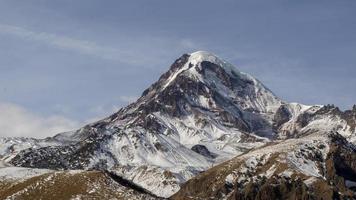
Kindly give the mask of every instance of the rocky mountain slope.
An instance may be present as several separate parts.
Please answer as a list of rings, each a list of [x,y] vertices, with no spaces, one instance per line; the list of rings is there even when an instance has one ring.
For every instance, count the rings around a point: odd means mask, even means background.
[[[275,192],[295,197],[295,191],[303,191],[310,195],[308,188],[317,183],[321,187],[334,191],[331,195],[351,196],[356,163],[352,161],[355,155],[354,146],[356,142],[356,108],[344,112],[333,106],[309,106],[282,101],[260,82],[251,76],[239,71],[232,65],[210,53],[201,51],[182,56],[173,63],[169,70],[160,77],[158,81],[145,90],[140,98],[135,102],[104,119],[72,132],[59,134],[54,137],[41,140],[18,138],[0,138],[0,159],[9,164],[19,167],[48,169],[57,171],[66,170],[90,170],[109,173],[149,192],[151,196],[168,197],[176,193],[173,198],[184,199],[189,196],[193,199],[216,198],[257,198],[254,191],[268,191],[272,185],[281,185]],[[348,170],[346,174],[340,171],[336,159],[348,163],[340,168]],[[343,152],[343,156],[337,156],[336,152]],[[264,199],[262,193],[258,198]]]
[[[181,190],[172,197],[172,199],[285,199],[356,199],[356,146],[350,143],[338,133],[330,133],[319,133],[327,135],[325,137],[315,133],[302,138],[292,139],[277,143],[273,143],[251,151],[212,168],[201,174],[191,179],[183,185]]]
[[[5,168],[0,168],[0,199],[120,199],[124,200],[129,199],[140,199],[144,200],[149,199],[160,199],[155,196],[141,189],[131,185],[126,182],[118,180],[103,172],[95,171],[72,170],[68,171],[58,171],[43,169],[20,168],[16,167],[7,167]]]

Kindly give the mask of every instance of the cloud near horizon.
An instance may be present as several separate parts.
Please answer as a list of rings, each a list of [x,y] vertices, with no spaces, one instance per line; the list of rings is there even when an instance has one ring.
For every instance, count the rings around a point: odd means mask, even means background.
[[[26,137],[43,138],[54,135],[58,133],[74,130],[80,126],[80,123],[62,116],[53,116],[45,117],[37,115],[26,109],[18,105],[11,103],[0,102],[0,137]]]
[[[22,106],[17,104],[6,102],[0,102],[0,137],[24,137],[43,138],[55,135],[62,132],[71,131],[79,128],[83,125],[97,121],[120,109],[116,106],[98,106],[92,109],[92,111],[96,116],[83,121],[77,121],[66,117],[61,115],[53,115],[46,117],[36,114]],[[119,100],[126,104],[134,102],[139,97],[135,96],[119,96]]]

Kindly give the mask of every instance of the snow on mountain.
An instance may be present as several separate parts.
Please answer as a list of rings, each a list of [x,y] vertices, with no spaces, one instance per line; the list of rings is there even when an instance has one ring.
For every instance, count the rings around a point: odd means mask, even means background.
[[[212,168],[183,184],[182,189],[171,198],[174,199],[243,199],[245,198],[252,199],[352,199],[356,198],[355,189],[351,183],[355,183],[356,165],[356,146],[350,143],[338,133],[330,132],[327,133],[321,130],[305,137],[282,140],[251,151],[243,155],[239,156]]]
[[[200,173],[210,168],[239,155],[243,157],[250,155],[248,163],[253,168],[256,159],[267,160],[267,152],[283,152],[289,158],[283,157],[289,164],[294,163],[300,172],[313,176],[319,173],[311,162],[306,166],[296,164],[299,158],[286,152],[296,152],[299,146],[293,143],[293,139],[306,138],[305,140],[299,139],[302,143],[308,144],[317,139],[321,143],[326,139],[319,134],[316,138],[307,138],[316,133],[334,131],[355,142],[355,118],[356,110],[342,112],[334,107],[326,106],[307,106],[295,103],[283,102],[259,81],[248,74],[238,71],[234,66],[210,53],[199,51],[189,55],[185,54],[175,61],[167,72],[162,75],[158,81],[145,90],[138,100],[103,120],[89,124],[78,130],[42,140],[26,139],[0,139],[0,158],[16,166],[57,170],[70,169],[85,169],[107,170],[134,183],[160,197],[168,197],[178,191],[183,183]],[[275,165],[264,173],[269,176],[275,173]],[[263,157],[246,152],[255,152],[263,148]],[[281,145],[270,146],[276,142]],[[287,138],[289,142],[282,143]]]
[[[41,175],[52,172],[54,170],[42,169],[36,169],[17,167],[0,167],[0,179],[4,181],[24,180]]]
[[[64,137],[60,138],[54,137],[53,138],[39,139],[28,138],[18,137],[0,138],[0,159],[4,161],[9,161],[21,151],[30,148],[35,149],[48,146],[60,146],[68,144],[72,142],[73,142],[73,138],[70,138],[64,139]],[[63,134],[68,134],[66,133],[60,133],[62,134],[58,134],[58,136],[62,135]]]

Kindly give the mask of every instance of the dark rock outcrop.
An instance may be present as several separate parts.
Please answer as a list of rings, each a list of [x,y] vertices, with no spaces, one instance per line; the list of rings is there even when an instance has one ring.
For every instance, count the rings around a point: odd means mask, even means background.
[[[279,127],[290,120],[292,116],[292,115],[288,109],[286,105],[281,105],[276,112],[273,119],[274,123],[273,126],[275,130],[278,130]]]
[[[214,158],[216,156],[208,150],[204,145],[194,145],[191,149],[195,152],[206,157],[210,158]]]

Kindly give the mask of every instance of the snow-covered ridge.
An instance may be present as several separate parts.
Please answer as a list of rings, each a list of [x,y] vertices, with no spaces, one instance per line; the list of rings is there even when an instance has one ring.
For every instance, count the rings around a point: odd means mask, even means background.
[[[200,64],[205,61],[206,62],[214,63],[224,69],[226,73],[230,74],[228,75],[233,75],[233,73],[237,74],[243,78],[246,79],[253,81],[256,83],[259,83],[262,88],[262,84],[249,74],[241,72],[234,66],[228,62],[220,58],[214,54],[206,51],[197,51],[190,54],[187,62],[177,71],[169,77],[164,88],[166,88],[179,74],[183,72],[192,74],[196,76],[202,81],[203,77],[197,73],[197,68],[191,67],[193,66],[197,66],[201,68]]]
[[[234,101],[238,101],[242,102],[239,106],[243,109],[253,109],[259,112],[275,112],[282,103],[282,101],[277,97],[265,86],[258,80],[249,74],[241,72],[234,66],[228,62],[209,52],[203,51],[196,51],[198,52],[191,53],[186,63],[171,74],[164,83],[162,90],[164,90],[170,85],[175,83],[175,79],[180,76],[187,76],[198,82],[208,85],[209,88],[214,88],[223,96],[229,98]],[[215,72],[210,72],[211,68],[207,68],[207,62],[214,64],[213,68],[217,67],[223,69],[224,73],[232,80],[222,80],[222,72],[218,70]],[[230,84],[236,85],[230,88],[226,85],[226,81]],[[245,86],[240,84],[248,84]]]
[[[27,179],[44,174],[48,173],[53,172],[53,170],[43,169],[33,169],[29,168],[13,167],[0,167],[0,179],[4,181],[7,180],[23,180]]]

